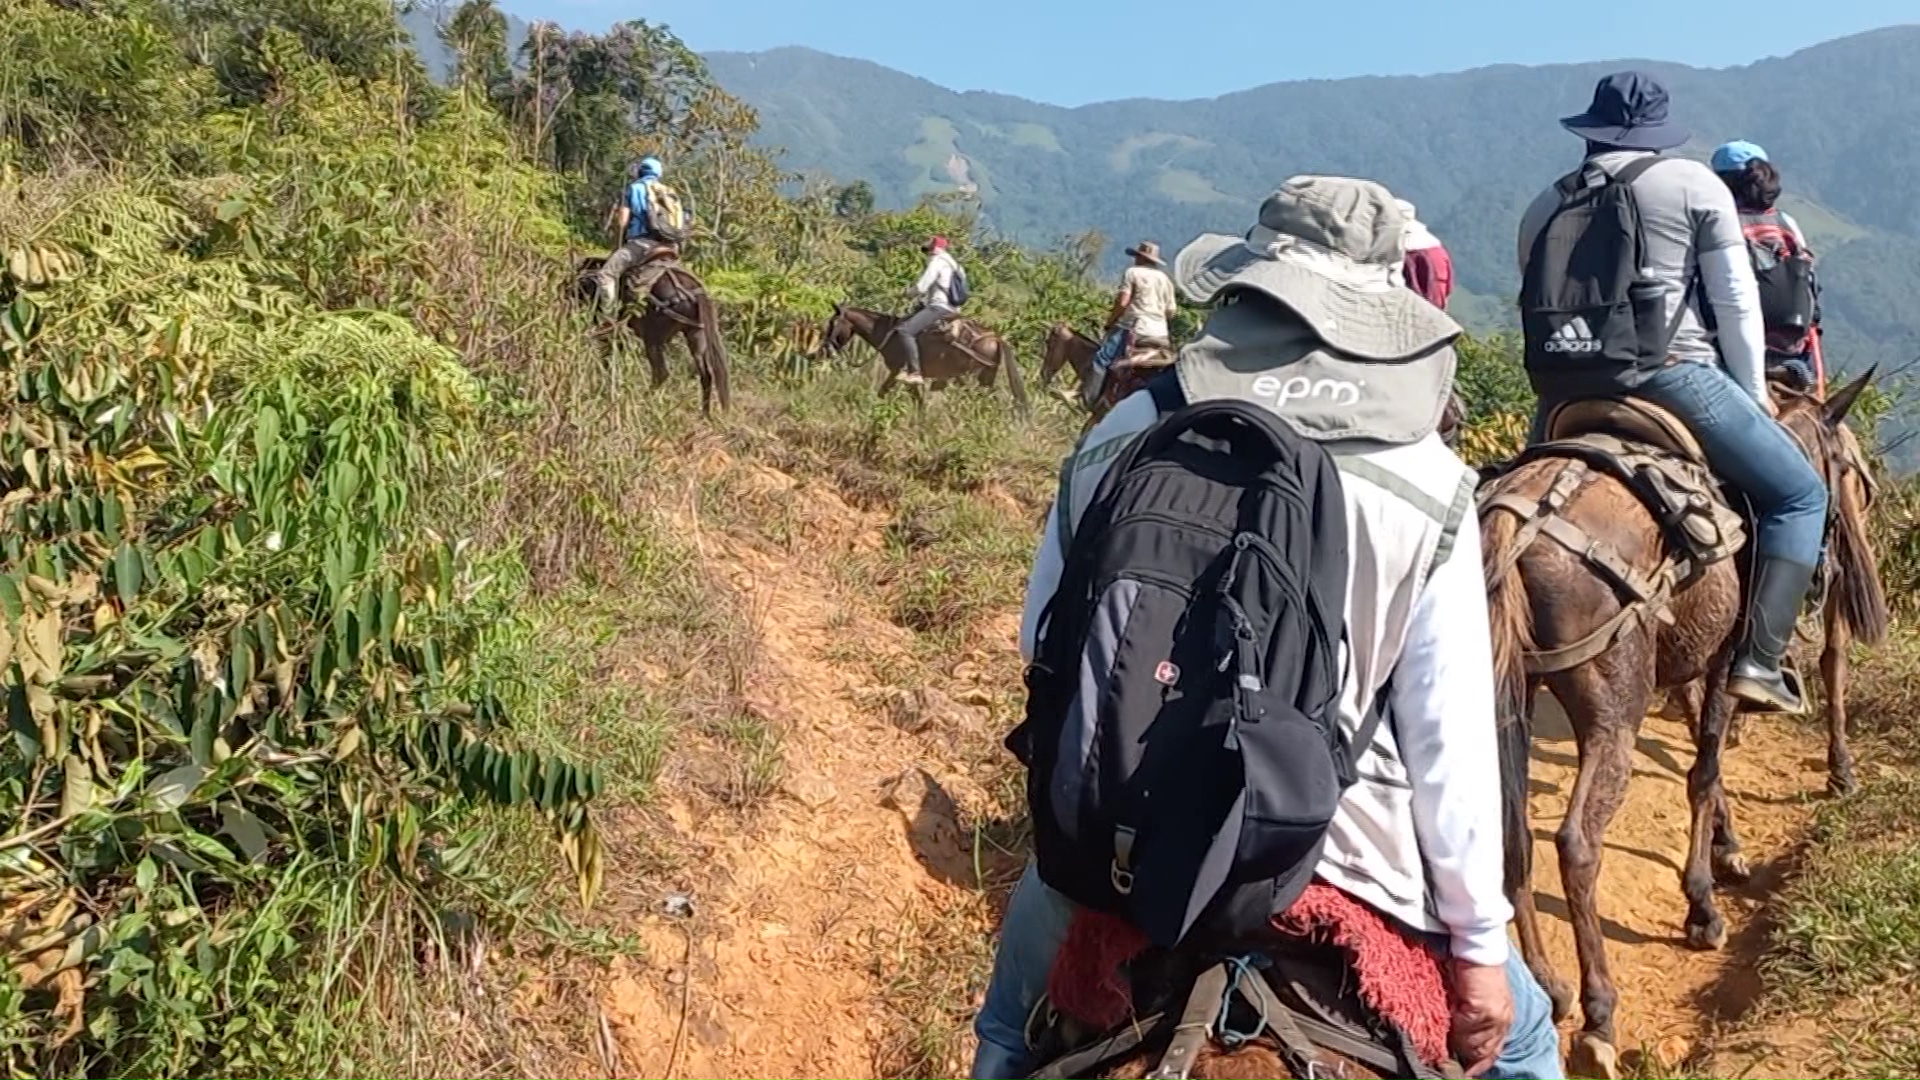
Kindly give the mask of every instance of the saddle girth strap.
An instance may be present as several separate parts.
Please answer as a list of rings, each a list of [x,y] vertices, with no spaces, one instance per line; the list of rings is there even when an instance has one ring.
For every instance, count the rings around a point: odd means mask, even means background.
[[[1308,1076],[1331,1076],[1319,1057],[1318,1048],[1324,1048],[1385,1075],[1407,1075],[1417,1080],[1453,1080],[1461,1074],[1451,1063],[1438,1071],[1421,1059],[1410,1038],[1401,1028],[1383,1019],[1379,1020],[1392,1044],[1390,1048],[1291,1008],[1280,1000],[1265,976],[1239,982],[1239,988],[1270,1025],[1289,1063],[1296,1071]]]
[[[1168,1048],[1158,1067],[1147,1075],[1150,1080],[1186,1080],[1202,1048],[1209,1038],[1222,1001],[1227,991],[1229,977],[1228,964],[1221,962],[1210,966],[1196,979]]]

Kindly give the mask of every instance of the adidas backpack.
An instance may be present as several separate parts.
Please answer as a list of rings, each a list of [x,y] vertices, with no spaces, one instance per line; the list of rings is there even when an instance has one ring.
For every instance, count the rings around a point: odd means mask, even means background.
[[[1651,367],[1663,364],[1672,333],[1665,311],[1665,287],[1645,271],[1645,237],[1631,184],[1663,159],[1649,156],[1633,162],[1610,178],[1589,164],[1556,182],[1560,203],[1533,242],[1519,297],[1527,370],[1537,372],[1564,371],[1571,367]]]
[[[1759,214],[1741,214],[1741,221],[1757,283],[1768,351],[1781,355],[1798,356],[1805,352],[1817,316],[1812,254],[1802,247],[1797,235],[1776,209]]]
[[[1132,440],[1109,467],[1068,544],[1061,580],[1042,617],[1042,641],[1027,672],[1028,709],[1006,745],[1026,766],[1039,877],[1081,905],[1123,916],[1161,946],[1229,947],[1272,940],[1271,922],[1307,885],[1356,761],[1337,722],[1348,571],[1346,514],[1339,473],[1324,448],[1296,434],[1267,408],[1231,399],[1183,406],[1176,378],[1168,372],[1149,384],[1162,418]]]

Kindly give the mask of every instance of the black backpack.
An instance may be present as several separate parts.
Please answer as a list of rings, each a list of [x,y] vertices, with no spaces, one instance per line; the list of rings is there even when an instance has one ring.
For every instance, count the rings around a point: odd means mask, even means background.
[[[1664,159],[1649,156],[1633,162],[1611,177],[1596,175],[1598,168],[1587,163],[1555,184],[1561,202],[1533,242],[1519,298],[1525,349],[1525,366],[1530,372],[1553,373],[1583,368],[1656,367],[1664,363],[1673,332],[1665,311],[1665,286],[1646,272],[1645,236],[1631,183]]]
[[[1069,545],[1060,583],[1042,618],[1042,643],[1027,673],[1028,711],[1006,743],[1026,767],[1039,875],[1050,886],[1083,905],[1126,917],[1159,945],[1225,948],[1273,940],[1269,919],[1287,908],[1311,880],[1328,827],[1354,775],[1355,757],[1337,722],[1348,571],[1346,519],[1341,479],[1326,449],[1296,434],[1268,409],[1238,400],[1183,406],[1172,372],[1149,384],[1162,418],[1128,444],[1100,482]],[[1373,720],[1358,742],[1370,742]]]

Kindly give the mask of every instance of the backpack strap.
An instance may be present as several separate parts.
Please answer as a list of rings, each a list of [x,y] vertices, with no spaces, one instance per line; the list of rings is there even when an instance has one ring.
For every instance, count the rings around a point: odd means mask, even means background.
[[[1179,381],[1176,368],[1169,367],[1147,383],[1146,387],[1154,402],[1159,415],[1163,417],[1179,410],[1187,404],[1182,386]]]

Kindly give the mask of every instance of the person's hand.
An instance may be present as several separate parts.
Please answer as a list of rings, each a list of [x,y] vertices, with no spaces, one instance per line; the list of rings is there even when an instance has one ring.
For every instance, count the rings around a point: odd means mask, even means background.
[[[1514,1004],[1504,966],[1488,966],[1471,964],[1455,959],[1452,965],[1454,996],[1451,1025],[1451,1046],[1467,1077],[1479,1076],[1490,1070],[1508,1034],[1514,1019]]]
[[[1777,420],[1779,416],[1779,409],[1770,392],[1762,395],[1759,401],[1760,407],[1769,417]]]

